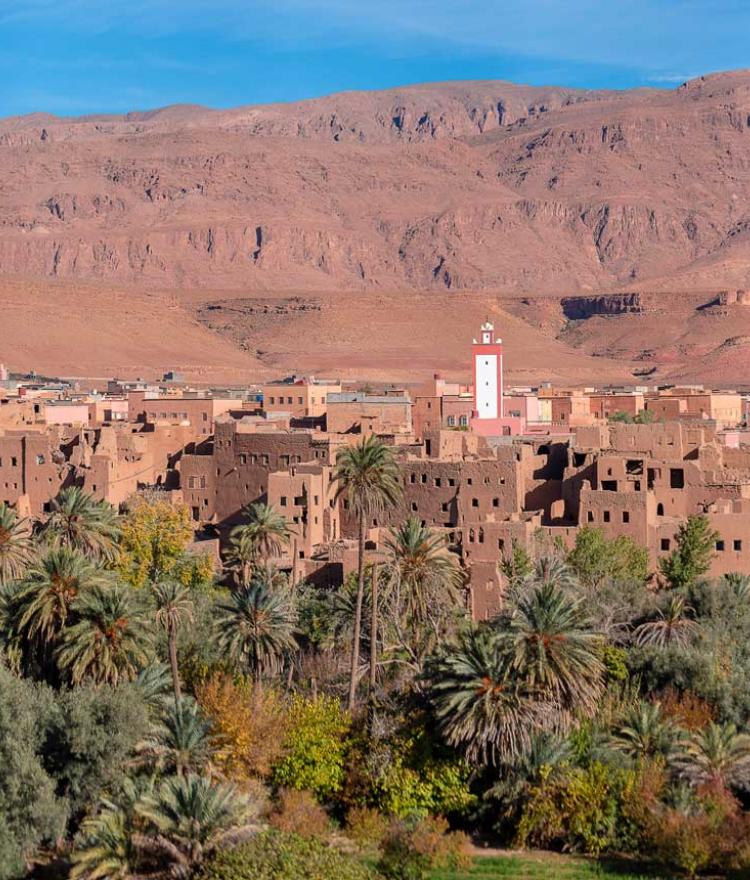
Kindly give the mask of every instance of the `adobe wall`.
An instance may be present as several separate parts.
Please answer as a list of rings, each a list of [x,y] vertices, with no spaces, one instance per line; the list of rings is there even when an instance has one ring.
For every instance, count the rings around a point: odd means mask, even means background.
[[[412,420],[411,403],[407,401],[402,402],[395,400],[386,402],[364,401],[359,400],[342,402],[329,400],[326,417],[327,429],[329,433],[340,434],[354,433],[361,434],[410,434],[412,430]]]

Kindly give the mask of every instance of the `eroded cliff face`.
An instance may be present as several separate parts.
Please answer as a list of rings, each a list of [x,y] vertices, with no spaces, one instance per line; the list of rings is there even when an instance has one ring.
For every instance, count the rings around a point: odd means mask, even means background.
[[[0,121],[0,271],[15,275],[159,285],[168,288],[214,286],[271,290],[490,290],[568,294],[606,291],[647,284],[649,288],[749,287],[750,215],[750,74],[732,74],[697,80],[674,92],[613,93],[524,87],[490,82],[424,86],[373,93],[349,93],[297,104],[212,111],[198,107],[174,107],[152,112],[73,120],[41,115]]]
[[[629,314],[642,314],[647,310],[639,293],[627,293],[598,296],[590,296],[568,297],[562,298],[561,303],[563,313],[568,320],[586,320],[595,316],[612,317]]]

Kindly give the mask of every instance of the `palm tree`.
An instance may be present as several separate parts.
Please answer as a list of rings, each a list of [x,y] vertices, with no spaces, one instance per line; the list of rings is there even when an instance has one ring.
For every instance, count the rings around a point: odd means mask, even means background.
[[[356,698],[363,599],[365,586],[365,545],[367,522],[388,507],[396,504],[401,495],[398,466],[391,451],[373,435],[368,435],[359,444],[339,450],[333,475],[338,484],[336,499],[343,497],[358,520],[358,587],[352,644],[348,707],[352,709]]]
[[[630,708],[613,737],[612,742],[613,747],[635,761],[657,757],[670,758],[680,738],[680,731],[670,719],[665,719],[662,713],[660,704],[643,701]]]
[[[169,659],[170,663],[175,701],[179,704],[181,693],[177,653],[177,636],[180,625],[193,621],[193,603],[186,587],[174,580],[158,582],[153,588],[153,595],[156,605],[155,619],[157,624],[165,629],[167,635]]]
[[[270,592],[262,582],[252,580],[250,584],[233,592],[228,599],[218,604],[216,623],[219,647],[227,652],[235,661],[249,667],[256,680],[260,679],[262,672],[276,666],[280,658],[285,652],[296,649],[297,645],[294,637],[296,614],[288,594]]]
[[[671,645],[683,647],[689,642],[697,627],[696,622],[686,615],[693,610],[686,603],[682,596],[670,596],[665,609],[658,609],[656,619],[642,623],[634,630],[634,637],[636,644],[642,647],[649,646],[663,649]]]
[[[405,616],[412,627],[417,630],[424,625],[434,605],[457,604],[463,577],[456,556],[446,549],[445,536],[422,525],[418,519],[410,517],[399,528],[391,529],[386,541],[390,587],[400,594]]]
[[[172,705],[165,713],[160,723],[152,729],[148,737],[137,746],[137,751],[141,760],[152,766],[161,773],[175,773],[180,776],[188,772],[199,773],[209,767],[214,751],[214,744],[211,733],[211,723],[205,719],[198,705],[190,699]]]
[[[553,774],[563,773],[574,759],[574,751],[569,741],[545,731],[531,733],[527,750],[509,762],[503,763],[498,774],[498,781],[487,791],[485,798],[500,802],[501,817],[516,824],[532,791],[542,780],[548,781]]]
[[[449,744],[463,751],[472,762],[499,764],[514,758],[528,748],[533,725],[541,716],[534,704],[521,689],[519,679],[510,673],[509,659],[496,634],[486,629],[474,629],[460,637],[458,647],[437,660],[430,674],[430,694],[439,729]]]
[[[100,570],[77,550],[65,546],[51,549],[29,569],[17,597],[19,626],[29,638],[39,638],[43,643],[50,644],[55,643],[66,625],[73,606],[78,598],[98,587],[103,587],[109,583],[111,575]]]
[[[138,813],[149,823],[153,830],[141,839],[141,847],[166,865],[169,877],[191,877],[205,859],[220,847],[235,843],[258,830],[250,821],[250,804],[230,785],[215,783],[205,777],[193,775],[166,778],[153,795],[142,798],[137,807]]]
[[[98,501],[78,487],[74,486],[62,490],[52,504],[52,509],[43,531],[53,546],[75,549],[95,561],[112,562],[117,558],[119,552],[117,544],[120,534],[117,513],[111,505],[104,501]]]
[[[125,589],[118,584],[107,587],[96,586],[79,597],[73,606],[78,622],[65,630],[57,654],[59,666],[68,672],[73,683],[78,684],[87,677],[97,683],[117,684],[121,680],[133,680],[141,667],[148,665],[151,651],[151,640],[145,616],[133,603]]]
[[[563,723],[572,711],[592,714],[602,690],[603,665],[599,655],[600,638],[591,628],[581,598],[574,598],[561,587],[547,581],[519,599],[510,616],[507,633],[502,635],[510,655],[510,667],[513,673],[521,677],[530,692],[555,705],[561,713],[559,719]]]
[[[72,865],[70,872],[71,880],[128,880],[142,873],[141,853],[138,844],[145,830],[145,820],[137,814],[137,805],[144,797],[153,793],[153,780],[146,775],[133,778],[125,777],[118,804],[106,798],[101,801],[99,812],[84,821],[71,857]]]
[[[161,662],[154,662],[141,669],[135,679],[134,683],[140,694],[146,706],[151,717],[160,717],[166,708],[167,695],[173,685],[169,667]]]
[[[712,783],[727,788],[747,788],[750,783],[750,736],[739,732],[734,724],[719,724],[712,722],[706,727],[694,733],[685,744],[683,754],[675,761],[684,777],[694,784]]]
[[[563,559],[553,555],[544,555],[535,560],[533,571],[526,580],[525,586],[536,587],[540,585],[551,585],[560,589],[575,588],[579,585],[574,572]]]
[[[31,538],[31,527],[29,521],[25,518],[20,518],[15,510],[2,501],[0,505],[0,586],[6,584],[12,580],[21,578],[33,555],[33,544]]]
[[[732,572],[724,575],[721,580],[734,594],[735,598],[741,602],[747,602],[750,598],[750,576],[736,572]]]
[[[235,527],[230,534],[227,561],[235,568],[240,584],[247,584],[251,577],[254,569],[261,560],[267,560],[271,557],[280,555],[284,545],[288,543],[292,533],[285,518],[274,506],[260,502],[248,505],[244,510],[249,522]]]

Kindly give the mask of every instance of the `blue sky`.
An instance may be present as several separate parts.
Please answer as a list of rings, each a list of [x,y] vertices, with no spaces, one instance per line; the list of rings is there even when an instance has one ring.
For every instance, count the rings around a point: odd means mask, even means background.
[[[311,97],[347,89],[370,89],[426,81],[497,78],[529,83],[621,88],[646,85],[669,87],[701,73],[750,66],[750,1],[741,0],[433,0],[178,0],[0,0],[0,116],[41,111],[65,114],[145,109],[183,101],[219,107]]]

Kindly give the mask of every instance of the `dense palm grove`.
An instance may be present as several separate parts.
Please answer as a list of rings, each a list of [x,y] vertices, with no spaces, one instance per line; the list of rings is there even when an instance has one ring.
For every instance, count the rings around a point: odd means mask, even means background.
[[[369,438],[339,454],[334,478],[359,522],[359,568],[338,591],[290,581],[274,564],[293,538],[284,516],[264,503],[251,505],[229,538],[222,569],[189,548],[192,532],[187,511],[155,495],[135,496],[121,513],[71,487],[61,492],[45,522],[29,522],[0,505],[0,878],[25,875],[83,878],[171,877],[236,878],[421,878],[435,866],[461,863],[469,837],[499,845],[570,849],[596,855],[610,851],[655,860],[686,874],[750,866],[750,580],[740,575],[706,581],[715,539],[705,518],[694,515],[681,527],[675,551],[650,573],[646,552],[625,538],[609,541],[597,529],[582,529],[571,551],[540,535],[532,549],[516,546],[499,562],[509,586],[504,610],[493,620],[475,625],[466,613],[465,575],[443,537],[411,518],[389,532],[377,564],[365,563],[365,522],[399,500],[399,471],[387,447]]]

